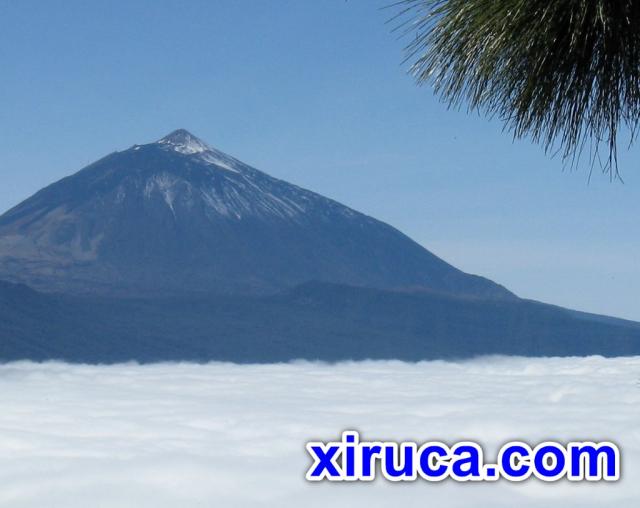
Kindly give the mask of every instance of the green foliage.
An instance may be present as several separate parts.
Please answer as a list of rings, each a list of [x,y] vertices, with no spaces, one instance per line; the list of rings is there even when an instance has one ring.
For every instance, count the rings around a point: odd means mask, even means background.
[[[617,139],[621,127],[629,128],[632,142],[635,138],[640,116],[640,0],[400,0],[402,8],[396,19],[402,20],[399,28],[415,36],[407,48],[412,74],[420,84],[431,82],[440,96],[453,107],[467,103],[471,109],[501,118],[517,138],[528,136],[551,151],[559,151],[565,160],[575,165],[586,148],[592,160],[612,175],[618,175],[617,156]],[[608,155],[600,159],[599,150],[604,145]]]

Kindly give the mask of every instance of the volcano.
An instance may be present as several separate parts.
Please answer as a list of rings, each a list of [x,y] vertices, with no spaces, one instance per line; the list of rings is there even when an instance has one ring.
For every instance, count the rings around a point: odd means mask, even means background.
[[[281,362],[297,359],[333,361],[375,359],[412,360],[466,358],[484,355],[571,356],[594,355],[619,356],[640,354],[640,324],[603,316],[587,314],[518,298],[499,284],[458,270],[390,226],[325,197],[270,176],[212,147],[185,130],[178,130],[157,141],[108,155],[77,173],[47,187],[0,217],[0,360],[61,360],[88,363],[183,361]]]
[[[270,176],[210,146],[182,128],[153,143],[139,145],[108,155],[67,178],[50,185],[0,217],[0,279],[25,284],[41,291],[82,295],[127,296],[161,296],[202,294],[269,295],[311,281],[392,290],[424,290],[465,297],[499,299],[515,298],[508,290],[490,280],[458,270],[390,226],[325,197]]]

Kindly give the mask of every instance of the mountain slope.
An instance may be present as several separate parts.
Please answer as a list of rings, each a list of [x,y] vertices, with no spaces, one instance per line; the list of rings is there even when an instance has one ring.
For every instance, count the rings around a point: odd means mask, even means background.
[[[208,146],[187,131],[179,130],[154,143],[111,154],[73,175],[47,187],[0,217],[0,278],[29,285],[40,290],[93,295],[150,296],[196,294],[270,294],[311,280],[388,289],[424,289],[462,296],[488,298],[514,298],[510,292],[491,281],[459,271],[391,227],[322,196],[271,177]]]
[[[526,300],[479,300],[432,293],[406,293],[315,283],[305,284],[279,295],[261,296],[221,296],[132,299],[41,294],[26,287],[0,282],[0,360],[47,360],[56,359],[79,362],[108,363],[136,360],[142,362],[165,361],[206,361],[213,360],[266,363],[300,359],[331,361],[373,359],[394,359],[414,361],[429,359],[464,358],[493,354],[536,356],[577,356],[590,355],[619,356],[640,354],[640,329],[636,323],[592,321],[578,317],[571,311]]]

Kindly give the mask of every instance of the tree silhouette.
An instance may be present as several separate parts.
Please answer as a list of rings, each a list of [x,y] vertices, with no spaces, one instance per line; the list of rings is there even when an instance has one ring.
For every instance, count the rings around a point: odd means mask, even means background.
[[[469,108],[500,118],[517,139],[527,135],[553,153],[559,152],[565,161],[576,165],[585,149],[589,154],[591,163],[596,163],[613,177],[619,176],[617,158],[618,135],[621,127],[629,129],[630,143],[635,139],[640,117],[640,0],[400,0],[400,11],[395,18],[399,29],[413,37],[406,50],[411,73],[419,83],[432,82],[438,95],[452,107],[467,104]],[[601,158],[602,146],[607,153]]]

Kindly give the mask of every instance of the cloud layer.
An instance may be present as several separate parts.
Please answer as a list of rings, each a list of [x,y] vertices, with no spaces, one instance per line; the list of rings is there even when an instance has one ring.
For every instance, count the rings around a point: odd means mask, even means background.
[[[305,363],[259,366],[212,364],[81,366],[56,363],[12,363],[0,367],[0,507],[103,507],[292,507],[356,506],[385,507],[396,504],[411,507],[437,506],[564,507],[637,506],[640,496],[640,358],[524,359],[493,358],[460,363],[432,362],[409,364],[398,362],[371,362],[330,365]],[[438,440],[449,442],[466,439],[481,441],[490,460],[506,440],[614,440],[623,450],[623,480],[615,484],[545,484],[532,480],[522,484],[414,484],[393,485],[380,481],[365,485],[307,484],[303,478],[310,461],[303,446],[309,440],[336,440],[343,429],[359,429],[363,439]]]

